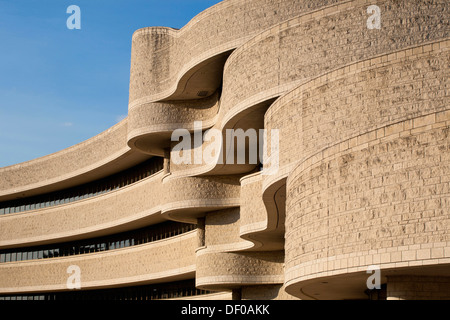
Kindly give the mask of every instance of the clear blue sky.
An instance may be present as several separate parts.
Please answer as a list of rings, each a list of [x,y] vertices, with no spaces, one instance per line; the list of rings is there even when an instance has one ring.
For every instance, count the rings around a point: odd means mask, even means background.
[[[134,31],[142,27],[161,26],[181,28],[198,13],[221,1],[216,0],[12,0],[0,0],[0,168],[40,157],[66,148],[90,138],[114,125],[127,114],[131,49],[131,38]],[[69,5],[78,5],[81,10],[81,30],[69,30],[65,24],[70,15],[65,11]]]

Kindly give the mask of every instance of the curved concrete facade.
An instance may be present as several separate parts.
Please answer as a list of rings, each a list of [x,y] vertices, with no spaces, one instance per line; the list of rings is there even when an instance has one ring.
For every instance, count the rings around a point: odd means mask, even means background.
[[[449,4],[444,0],[421,2],[382,0],[300,0],[226,0],[197,15],[181,30],[148,27],[135,32],[132,38],[129,111],[128,118],[95,138],[47,157],[0,169],[0,201],[18,200],[62,190],[116,174],[153,157],[164,157],[164,170],[128,186],[87,199],[42,209],[0,215],[0,251],[93,239],[171,221],[198,225],[196,230],[155,242],[105,252],[40,260],[0,263],[0,295],[66,291],[67,265],[78,265],[82,270],[82,288],[90,290],[193,279],[197,288],[220,292],[210,296],[249,299],[369,299],[375,296],[396,299],[450,298],[445,287],[450,277],[450,166],[449,47]],[[226,133],[232,130],[278,132],[278,141],[270,140],[264,145],[278,157],[278,170],[266,174],[268,158],[238,163],[224,152],[213,161],[176,162],[178,140],[171,141],[173,131],[184,129],[192,143],[182,153],[192,157],[210,151],[211,141],[194,142],[210,128],[221,134],[222,151],[237,151],[239,147],[227,145]],[[368,271],[375,266],[380,272],[380,290],[367,287]],[[373,4],[381,10],[381,28],[368,28]],[[249,139],[244,149],[250,153],[252,143]],[[421,283],[419,291],[410,281]]]
[[[86,256],[55,258],[44,261],[28,261],[5,263],[0,265],[0,271],[2,282],[1,293],[20,293],[54,291],[67,290],[68,273],[67,271],[70,266],[78,266],[81,271],[81,289],[90,289],[108,288],[129,285],[140,285],[148,283],[167,281],[177,279],[187,279],[195,274],[195,264],[196,232],[191,232],[184,235],[152,243],[129,248],[118,249],[114,251],[90,254]],[[17,275],[12,278],[11,274]]]

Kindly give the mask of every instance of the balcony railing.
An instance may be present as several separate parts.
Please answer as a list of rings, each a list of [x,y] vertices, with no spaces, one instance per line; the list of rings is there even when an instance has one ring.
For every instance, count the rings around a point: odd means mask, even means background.
[[[71,242],[26,248],[20,248],[0,250],[0,263],[29,260],[42,259],[85,254],[117,249],[143,244],[168,238],[176,236],[196,229],[197,225],[169,221],[139,229],[114,235],[84,240]]]
[[[55,206],[73,202],[89,198],[119,189],[137,182],[163,170],[163,158],[158,157],[154,157],[136,166],[121,172],[99,180],[79,186],[60,191],[32,197],[2,202],[0,204],[0,215],[22,212]]]

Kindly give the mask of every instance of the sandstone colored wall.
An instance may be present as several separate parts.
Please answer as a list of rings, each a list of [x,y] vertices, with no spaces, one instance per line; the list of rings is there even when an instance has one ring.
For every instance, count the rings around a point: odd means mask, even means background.
[[[128,149],[126,137],[128,124],[126,119],[118,124],[95,137],[65,150],[34,160],[0,169],[0,198],[5,199],[9,199],[13,197],[28,195],[32,195],[31,191],[35,189],[42,188],[47,192],[57,190],[58,187],[51,188],[53,184],[64,186],[64,188],[71,185],[70,179],[78,180],[78,184],[96,179],[96,171],[101,171],[102,167],[116,161],[117,168],[126,165],[122,162],[126,159],[127,166],[132,166],[134,161],[142,161],[146,159],[142,156]],[[114,169],[109,168],[105,170],[115,174]],[[90,177],[80,178],[88,173]]]
[[[188,233],[168,239],[132,247],[84,255],[49,259],[4,263],[0,264],[0,293],[18,293],[67,290],[67,281],[71,274],[67,273],[67,269],[71,266],[79,266],[81,273],[81,289],[96,289],[114,286],[150,283],[167,279],[188,279],[194,275],[195,267],[196,231]]]
[[[68,262],[81,264],[86,272],[88,286],[92,288],[190,276],[195,272],[197,287],[218,290],[241,289],[243,298],[284,299],[364,299],[367,266],[374,264],[380,265],[390,298],[425,298],[424,290],[434,297],[445,298],[450,258],[449,224],[450,114],[448,103],[449,54],[448,3],[444,0],[431,0],[426,2],[381,0],[323,1],[301,0],[225,0],[200,14],[181,30],[165,28],[143,28],[133,35],[128,119],[95,138],[61,152],[20,165],[1,169],[0,197],[10,197],[22,191],[44,192],[46,187],[65,188],[66,182],[89,173],[105,173],[154,154],[166,156],[164,173],[123,190],[65,206],[0,217],[0,246],[14,246],[110,231],[112,226],[138,225],[144,221],[154,223],[153,217],[189,222],[205,221],[204,236],[191,233],[164,242],[99,254],[0,265],[4,285],[0,292],[19,292],[62,289],[66,278],[52,277],[51,272],[59,275]],[[180,127],[191,130],[194,120],[203,120],[203,129],[259,128],[280,130],[280,169],[276,175],[266,176],[254,172],[255,166],[222,164],[176,165],[169,153],[171,131]],[[382,30],[367,29],[367,6],[376,4],[381,8]],[[208,97],[199,100],[196,90],[208,89]],[[406,284],[411,278],[422,285]]]
[[[401,270],[408,267],[449,265],[450,260],[448,226],[450,222],[448,184],[449,160],[447,156],[449,148],[449,111],[398,123],[394,128],[389,127],[379,136],[370,132],[372,137],[351,147],[344,142],[309,159],[297,167],[288,179],[288,193],[286,227],[286,282],[294,287],[309,279],[346,273],[350,282],[352,273],[363,271],[370,265],[380,265],[384,269]]]
[[[274,252],[254,252],[244,253],[216,252],[210,251],[206,248],[197,251],[196,268],[196,286],[207,289],[218,290],[230,289],[247,285],[279,284],[283,282],[283,265],[284,255],[282,251]]]
[[[161,194],[161,185],[162,173],[158,173],[135,184],[101,195],[87,199],[53,207],[0,216],[0,247],[6,247],[14,245],[31,245],[49,243],[56,241],[60,242],[78,238],[94,237],[98,234],[128,224],[144,219],[149,223],[157,223],[164,220],[160,216]]]

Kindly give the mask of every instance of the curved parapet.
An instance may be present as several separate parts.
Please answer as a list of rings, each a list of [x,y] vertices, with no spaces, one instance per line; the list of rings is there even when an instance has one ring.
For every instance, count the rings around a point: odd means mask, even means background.
[[[379,6],[382,13],[383,31],[367,29],[367,0],[353,0],[329,5],[309,13],[305,12],[299,16],[269,28],[240,47],[232,53],[225,66],[221,110],[225,115],[233,114],[233,109],[240,108],[244,105],[252,105],[256,101],[267,100],[285,93],[310,79],[329,72],[335,69],[385,53],[391,52],[414,45],[445,39],[449,35],[445,23],[448,6],[445,0],[427,2],[426,4],[404,0],[394,2],[387,0],[374,1],[370,4]],[[225,123],[229,116],[224,116]],[[412,27],[416,32],[410,32]]]
[[[80,272],[80,289],[98,289],[129,285],[138,285],[192,278],[195,272],[196,231],[192,231],[182,235],[159,241],[133,247],[120,249],[109,252],[94,253],[75,257],[54,258],[43,261],[28,261],[5,263],[0,264],[0,291],[4,294],[12,294],[32,292],[52,292],[69,290],[68,285],[73,269],[68,268],[75,266]]]
[[[27,197],[39,194],[46,193],[92,181],[115,173],[148,159],[146,155],[133,151],[127,146],[127,135],[128,121],[126,119],[102,133],[86,141],[64,150],[38,159],[0,169],[0,197],[2,201]]]
[[[213,89],[219,88],[222,68],[214,69],[214,60],[222,58],[220,65],[223,67],[224,60],[222,56],[227,52],[238,47],[263,30],[289,19],[329,4],[340,2],[336,0],[328,0],[314,1],[310,0],[300,1],[289,0],[277,1],[258,0],[250,2],[242,0],[225,0],[199,14],[180,30],[158,27],[144,28],[136,31],[133,36],[130,90],[130,108],[146,100],[150,102],[165,100],[189,100],[198,98],[198,92],[203,89],[202,85],[211,85],[211,79],[217,82]],[[203,64],[208,64],[202,76],[195,77],[195,69],[202,69]],[[212,95],[215,90],[208,90],[204,96]],[[214,77],[208,76],[207,72],[214,72]]]
[[[242,209],[238,208],[227,209],[209,212],[205,218],[205,231],[203,244],[196,251],[196,285],[201,288],[215,290],[231,290],[245,286],[253,287],[264,284],[269,286],[272,290],[282,285],[284,279],[283,272],[284,252],[280,250],[272,250],[280,247],[266,245],[263,251],[254,251],[261,249],[257,241],[242,239],[241,232],[243,221]]]
[[[240,206],[240,194],[239,177],[227,176],[197,177],[190,177],[171,179],[162,171],[152,176],[132,185],[91,198],[53,207],[0,216],[0,248],[36,245],[96,237],[106,234],[117,233],[144,225],[156,224],[169,219],[196,224],[198,217],[204,217],[206,212]]]
[[[174,131],[181,128],[187,130],[194,131],[194,121],[202,121],[202,130],[210,128],[215,124],[219,107],[219,99],[218,92],[210,97],[200,100],[171,103],[167,102],[149,103],[140,104],[129,110],[129,120],[132,126],[128,133],[128,144],[132,147],[148,154],[154,154],[164,156],[164,150],[170,148],[171,144],[171,136]]]
[[[226,252],[213,252],[205,248],[197,251],[196,266],[197,264],[196,277],[196,285],[201,288],[216,290],[221,290],[237,288],[247,285],[257,285],[278,284],[283,283],[283,260],[284,256],[282,251],[236,253]]]
[[[450,113],[448,95],[449,37],[447,1],[337,0],[225,0],[195,17],[181,31],[168,28],[143,28],[133,34],[129,110],[128,118],[101,135],[57,154],[0,170],[0,201],[63,189],[115,173],[155,156],[164,157],[164,170],[151,177],[142,176],[117,190],[100,194],[85,199],[35,210],[37,204],[11,201],[0,208],[0,248],[5,248],[0,272],[19,275],[2,281],[0,292],[20,292],[64,290],[62,278],[51,280],[49,272],[65,271],[66,261],[87,271],[87,289],[181,279],[195,276],[198,288],[232,291],[232,296],[250,297],[320,299],[367,299],[367,269],[381,268],[381,281],[391,298],[413,297],[412,286],[405,285],[408,279],[429,280],[434,284],[447,283],[450,275],[448,193]],[[160,242],[97,254],[24,262],[7,262],[20,256],[13,248],[110,235],[156,224],[168,220],[197,224],[199,231]],[[368,27],[369,6],[380,8],[382,29]],[[32,280],[32,275],[43,272],[42,279]],[[220,151],[210,138],[222,143]]]
[[[278,175],[268,176],[265,182],[265,187],[275,181],[286,177],[293,166],[321,150],[364,133],[408,119],[434,112],[446,110],[448,103],[448,98],[441,85],[448,80],[448,39],[424,45],[388,53],[341,68],[313,79],[278,99],[268,110],[265,117],[267,130],[278,129],[280,137],[279,159],[280,167]],[[421,78],[413,76],[419,65],[422,74]]]
[[[233,176],[189,177],[171,179],[169,176],[164,179],[164,188],[166,191],[161,209],[163,215],[172,220],[195,223],[199,217],[203,217],[206,212],[222,209],[236,207],[240,206],[240,196],[239,177]]]
[[[130,119],[135,119],[129,128],[129,143],[131,147],[152,154],[162,155],[165,149],[170,148],[170,134],[177,124],[184,129],[192,130],[192,116],[182,120],[187,105],[198,116],[197,120],[202,122],[203,130],[213,127],[224,132],[228,129],[246,128],[246,122],[262,118],[250,112],[263,114],[273,100],[313,78],[349,64],[385,53],[446,37],[448,33],[442,23],[445,15],[446,5],[445,1],[433,1],[423,6],[405,1],[397,1],[393,7],[388,0],[377,1],[383,12],[383,23],[386,33],[367,29],[367,1],[355,1],[317,2],[313,5],[307,1],[291,6],[292,16],[284,16],[277,22],[273,21],[270,27],[243,43],[226,60],[223,72],[223,87],[219,105],[214,104],[214,95],[207,99],[192,97],[188,101],[175,102],[168,97],[161,106],[163,98],[154,96],[152,92],[137,93],[135,98],[130,99]],[[147,30],[142,34],[158,34],[158,38],[145,40],[159,48],[142,50],[144,54],[153,56],[145,59],[145,63],[174,66],[178,64],[176,57],[171,60],[173,48],[203,20],[199,19],[185,30],[175,31]],[[214,166],[199,166],[195,169],[191,169],[189,175],[212,173],[216,174],[248,172],[252,169],[247,167],[239,169],[234,165],[225,166],[218,164]],[[160,111],[169,113],[179,108],[177,123],[160,121]],[[147,77],[158,77],[153,80],[160,85],[179,81],[161,80],[159,72],[152,72],[149,65]],[[424,19],[423,26],[417,32],[411,33],[411,28]],[[166,36],[174,37],[169,41],[159,39],[161,32]],[[262,129],[263,125],[256,122],[251,128]],[[156,86],[146,85],[147,90],[155,90]],[[175,72],[182,69],[163,69],[168,72]],[[141,70],[135,73],[144,76],[145,72]],[[341,44],[344,34],[347,44]],[[165,62],[148,62],[153,59]],[[278,6],[289,5],[286,1]],[[322,39],[317,46],[317,38]],[[135,110],[140,115],[133,116]],[[201,114],[195,106],[201,109]],[[153,107],[157,113],[152,113]],[[397,18],[401,15],[404,20]],[[408,21],[407,25],[401,21]],[[142,68],[142,63],[137,63]]]
[[[167,147],[167,130],[174,124],[172,119],[167,119],[167,124],[159,122],[162,117],[147,117],[143,124],[141,115],[155,112],[159,114],[159,105],[163,102],[167,112],[181,108],[179,116],[183,116],[183,110],[188,105],[193,113],[198,113],[198,106],[205,103],[197,100],[211,96],[222,86],[223,68],[231,52],[242,45],[265,29],[289,19],[329,4],[339,2],[338,0],[306,1],[282,0],[275,1],[259,0],[250,2],[241,0],[226,0],[201,13],[180,30],[157,27],[146,28],[136,31],[133,36],[132,49],[129,112],[130,119],[129,134],[129,147],[151,154],[162,154],[165,146]],[[200,117],[207,122],[205,129],[213,125],[220,119],[204,118],[207,112]],[[180,119],[180,123],[189,123],[189,114],[186,119]],[[153,138],[157,140],[156,144],[152,143]],[[161,138],[162,133],[166,138]],[[220,129],[224,126],[220,123]],[[215,109],[211,106],[211,111]]]
[[[254,243],[252,250],[262,250],[267,251],[282,250],[284,246],[284,198],[280,199],[282,195],[279,191],[272,200],[264,201],[262,189],[263,176],[259,172],[245,177],[241,179],[241,200],[240,231],[240,236],[245,239]],[[269,205],[275,203],[274,208]]]
[[[435,157],[437,150],[449,150],[449,111],[416,118],[411,128],[408,120],[397,124],[398,129],[377,138],[374,131],[371,139],[346,148],[331,148],[299,165],[289,177],[287,186],[288,192],[286,226],[286,290],[291,294],[305,298],[310,298],[317,294],[320,299],[351,298],[365,298],[367,271],[373,264],[381,268],[382,282],[394,275],[438,276],[442,277],[449,276],[450,256],[446,249],[449,245],[448,230],[450,219],[448,209],[449,194],[445,182],[441,182],[450,165],[448,157]],[[345,281],[345,286],[337,290],[337,285]],[[330,182],[324,184],[324,179]]]
[[[116,233],[131,229],[141,225],[155,224],[164,220],[160,215],[161,183],[163,171],[135,184],[103,195],[54,207],[0,216],[0,248],[6,248],[14,246],[23,246],[38,245],[55,242],[68,241],[76,239],[94,237],[104,234]]]
[[[289,110],[297,110],[299,122],[292,121],[300,129],[292,141],[303,156],[298,161],[294,170],[289,173],[287,182],[286,243],[286,289],[288,293],[305,298],[361,298],[365,296],[365,272],[370,265],[381,265],[384,278],[404,272],[420,275],[434,275],[445,276],[449,261],[442,249],[430,250],[448,246],[447,227],[449,217],[445,210],[449,196],[442,178],[450,165],[447,157],[436,154],[449,149],[449,114],[445,85],[448,80],[448,40],[396,52],[358,63],[317,78],[305,84],[284,97],[272,110],[274,119],[277,113],[289,114]],[[421,80],[404,76],[408,72],[415,72],[420,64]],[[291,144],[281,158],[290,159]],[[337,286],[343,286],[338,293]],[[413,268],[427,265],[419,269]]]

